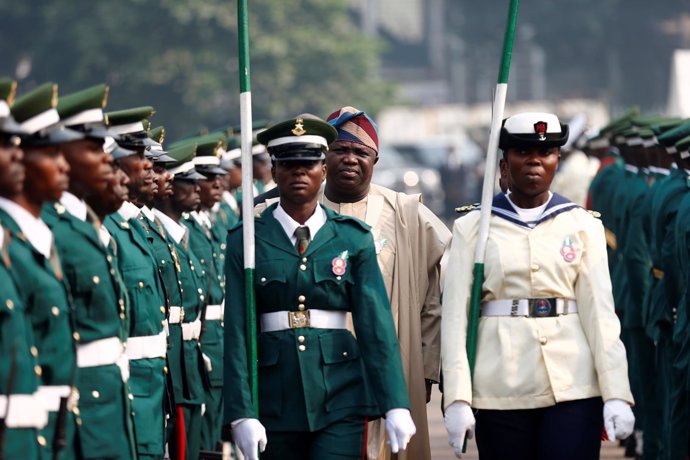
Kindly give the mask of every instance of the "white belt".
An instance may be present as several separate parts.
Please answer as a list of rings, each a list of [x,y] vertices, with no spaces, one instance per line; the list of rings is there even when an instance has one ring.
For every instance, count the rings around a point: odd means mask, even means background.
[[[134,360],[152,358],[165,358],[167,351],[167,335],[165,330],[156,335],[146,336],[128,337],[127,342],[126,353],[129,360]]]
[[[573,314],[578,312],[578,307],[576,301],[568,299],[559,298],[539,299],[505,299],[488,301],[482,304],[481,311],[481,316],[498,316],[529,317],[552,317],[562,315]]]
[[[188,323],[182,323],[182,328],[183,340],[186,341],[194,340],[198,340],[200,336],[202,323],[200,319],[197,318],[195,321]]]
[[[347,329],[347,312],[343,311],[333,311],[325,310],[311,309],[302,311],[282,311],[262,314],[260,317],[261,329],[262,332],[269,332],[287,329],[309,327],[313,328],[334,329]]]
[[[223,308],[223,304],[218,305],[207,305],[205,313],[205,320],[223,320],[224,318]]]
[[[48,412],[58,412],[60,405],[61,398],[68,398],[68,409],[70,409],[71,401],[70,395],[71,389],[69,385],[62,385],[58,386],[40,386],[36,394],[39,399],[40,399],[43,406]]]
[[[48,419],[48,413],[37,393],[32,394],[14,394],[9,396],[9,413],[7,413],[8,396],[0,395],[0,414],[6,414],[5,422],[7,427],[12,428],[31,428],[42,429],[47,425]]]
[[[184,308],[179,306],[170,306],[169,309],[169,314],[168,321],[170,324],[174,324],[181,323],[184,318]]]
[[[122,376],[123,382],[127,382],[129,375],[129,365],[127,356],[125,353],[125,347],[118,337],[111,337],[84,344],[77,345],[77,367],[84,368],[116,364],[120,368]]]

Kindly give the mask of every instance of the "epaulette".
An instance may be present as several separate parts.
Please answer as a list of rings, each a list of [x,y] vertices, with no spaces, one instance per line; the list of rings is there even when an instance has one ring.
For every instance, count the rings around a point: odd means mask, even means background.
[[[601,213],[597,211],[591,210],[587,210],[587,212],[595,218],[601,219]]]
[[[479,208],[480,203],[476,203],[474,204],[462,206],[455,208],[456,213],[466,213]]]

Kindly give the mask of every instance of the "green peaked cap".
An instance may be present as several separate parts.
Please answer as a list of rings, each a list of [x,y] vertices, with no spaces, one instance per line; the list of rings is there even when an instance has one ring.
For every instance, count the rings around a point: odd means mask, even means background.
[[[109,88],[106,84],[99,84],[80,91],[63,96],[58,99],[57,109],[61,119],[65,120],[86,111],[96,109],[104,109],[107,103]]]
[[[671,129],[666,131],[657,138],[658,142],[668,147],[672,146],[685,137],[690,135],[690,120],[686,120],[686,121]]]
[[[133,108],[107,112],[106,115],[109,126],[117,126],[131,124],[143,121],[151,117],[155,112],[153,106],[142,106]]]
[[[176,160],[174,163],[169,163],[167,166],[171,168],[175,167],[193,160],[196,154],[196,144],[190,143],[187,143],[169,147],[166,154]]]
[[[162,125],[157,127],[151,128],[148,133],[149,138],[160,144],[163,144],[165,136],[165,129]]]
[[[16,93],[17,84],[14,80],[6,78],[0,78],[0,100],[6,101],[7,105],[11,107],[13,105]]]
[[[293,143],[300,143],[301,136],[319,136],[325,138],[327,145],[336,140],[338,134],[336,129],[325,121],[315,116],[308,114],[301,114],[303,115],[280,122],[261,132],[257,135],[257,139],[261,144],[266,145],[273,140],[281,138],[294,138]]]
[[[11,110],[13,116],[19,124],[49,110],[56,108],[58,99],[58,87],[56,83],[48,82],[23,95],[16,100]]]
[[[676,142],[675,147],[678,152],[683,151],[690,149],[690,135],[684,137]]]
[[[658,136],[684,123],[688,121],[688,119],[674,118],[667,118],[662,121],[650,125],[649,128],[653,130],[656,135]]]
[[[622,125],[629,125],[631,121],[634,117],[638,117],[640,113],[639,107],[635,106],[629,109],[621,115],[617,117],[612,120],[600,130],[600,133],[607,133],[619,130]]]

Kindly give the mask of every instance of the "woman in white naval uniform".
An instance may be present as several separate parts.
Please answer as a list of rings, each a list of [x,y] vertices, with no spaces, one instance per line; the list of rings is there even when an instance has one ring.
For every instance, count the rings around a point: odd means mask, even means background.
[[[598,460],[603,426],[609,439],[623,439],[633,431],[634,419],[630,406],[634,403],[629,386],[625,350],[619,336],[621,327],[614,311],[603,226],[597,218],[564,197],[548,191],[560,159],[560,148],[567,140],[569,128],[549,113],[521,113],[504,120],[499,145],[505,162],[511,191],[494,196],[484,270],[476,361],[473,379],[468,365],[466,342],[474,250],[479,226],[479,212],[470,212],[455,221],[444,293],[442,316],[442,365],[444,380],[445,422],[450,444],[459,458],[465,434],[470,438],[476,430],[480,459],[547,460]]]

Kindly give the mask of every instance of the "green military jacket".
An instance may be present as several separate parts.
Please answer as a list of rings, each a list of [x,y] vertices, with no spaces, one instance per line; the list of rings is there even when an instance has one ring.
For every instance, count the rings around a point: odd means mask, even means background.
[[[11,237],[10,233],[0,227],[2,242],[0,242],[0,395],[7,396],[11,389],[11,394],[32,394],[37,390],[39,382],[37,362],[31,352],[34,345],[33,334],[18,292],[12,278],[12,264],[7,247]],[[37,430],[28,428],[6,428],[4,436],[4,445],[0,446],[5,459],[21,458],[31,460],[40,458]],[[7,416],[5,407],[0,415],[3,420]],[[43,438],[42,445],[46,442]]]
[[[128,335],[129,325],[127,295],[118,270],[115,251],[111,251],[103,245],[92,223],[75,218],[59,203],[44,206],[43,219],[51,227],[62,264],[65,278],[72,296],[72,305],[75,331],[72,335],[77,343],[77,355],[81,345],[102,339],[116,337],[125,342]],[[82,422],[79,428],[79,438],[82,454],[87,458],[127,459],[134,456],[134,440],[128,384],[123,383],[121,369],[115,364],[90,367],[79,367],[77,371],[76,386],[80,394],[79,405]]]
[[[141,222],[137,219],[126,219],[119,213],[113,213],[105,219],[105,225],[118,247],[118,264],[129,298],[131,320],[129,337],[153,336],[161,334],[164,330],[166,311],[164,290],[150,244]],[[165,451],[163,410],[165,391],[165,357],[130,360],[130,387],[134,396],[133,404],[137,446],[137,451],[141,454],[162,456]]]
[[[185,215],[183,223],[189,230],[189,247],[191,251],[198,259],[205,273],[203,289],[206,294],[206,305],[222,305],[224,293],[223,289],[224,283],[222,273],[219,269],[218,264],[220,253],[220,248],[214,240],[211,231],[207,229],[192,215]],[[208,384],[212,387],[219,388],[223,386],[223,374],[222,370],[223,356],[223,327],[221,321],[208,321],[204,319],[201,341],[202,352],[211,360],[212,370],[207,372]]]
[[[12,265],[11,273],[21,295],[33,332],[38,362],[41,368],[40,384],[48,386],[72,386],[74,382],[76,359],[72,330],[70,305],[67,287],[63,282],[61,265],[56,252],[50,261],[32,245],[24,235],[17,223],[6,213],[0,209],[0,221],[10,233],[12,242],[9,246],[9,252]],[[76,414],[79,407],[74,407],[72,412],[67,413],[64,425],[66,445],[61,451],[60,458],[66,460],[75,458],[75,446]],[[47,442],[41,447],[44,457],[52,458],[53,442],[58,414],[51,411],[47,425],[40,433]]]
[[[279,311],[297,311],[301,308],[351,312],[357,339],[346,329],[297,328],[258,334],[258,352],[259,418],[268,431],[316,431],[346,417],[354,416],[375,418],[394,408],[410,408],[403,374],[399,348],[389,303],[377,261],[373,239],[367,226],[354,218],[338,215],[326,208],[327,221],[314,237],[304,255],[300,256],[274,215],[275,203],[255,219],[256,245],[255,297],[258,324],[261,314]],[[226,258],[225,373],[225,424],[241,418],[257,417],[252,405],[248,380],[243,256],[241,251],[228,251]],[[242,229],[238,225],[228,235],[227,248],[242,248]],[[345,271],[334,270],[334,259],[346,261]]]

